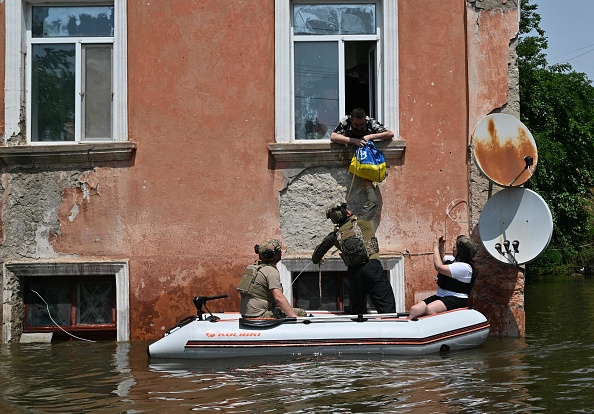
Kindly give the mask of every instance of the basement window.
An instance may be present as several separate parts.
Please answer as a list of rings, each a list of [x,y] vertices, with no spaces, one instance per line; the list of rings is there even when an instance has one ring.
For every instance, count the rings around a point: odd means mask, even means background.
[[[349,309],[350,302],[348,272],[333,271],[329,271],[322,274],[314,272],[303,272],[298,278],[293,280],[293,303],[299,308],[311,310],[340,311],[351,313]],[[367,300],[368,311],[372,312],[376,310],[368,295]],[[299,273],[293,273],[293,278],[297,277]]]
[[[54,339],[68,339],[73,338],[65,332],[88,339],[98,339],[115,340],[117,328],[115,288],[115,277],[111,275],[106,277],[27,277],[24,281],[25,310],[24,327],[24,333],[53,332]]]
[[[339,258],[327,257],[323,265],[312,265],[310,259],[284,257],[277,265],[281,278],[284,295],[292,302],[292,306],[308,310],[346,311],[349,306],[348,283],[348,273],[343,261]],[[403,256],[394,256],[392,257],[381,257],[380,260],[394,292],[397,312],[405,312],[404,271]],[[370,312],[374,309],[369,297],[367,302]]]
[[[73,334],[79,338],[92,340],[103,339],[126,341],[130,340],[129,271],[128,261],[84,261],[60,262],[56,261],[44,262],[37,260],[18,260],[3,263],[3,284],[2,343],[18,341],[23,333],[53,332],[53,340],[71,339]]]

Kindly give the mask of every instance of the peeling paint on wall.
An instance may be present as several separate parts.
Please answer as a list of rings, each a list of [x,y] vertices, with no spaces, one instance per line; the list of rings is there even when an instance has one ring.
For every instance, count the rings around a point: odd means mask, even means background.
[[[517,1],[495,0],[467,0],[468,50],[469,94],[469,130],[471,134],[475,125],[485,116],[493,112],[500,112],[509,114],[519,118],[519,73],[517,65],[517,39],[519,28],[519,7]],[[500,336],[521,337],[525,335],[525,317],[523,307],[523,298],[524,281],[523,269],[501,264],[493,259],[481,246],[475,259],[479,273],[471,299],[471,304],[490,317],[492,334]],[[474,235],[478,239],[478,224],[481,210],[490,196],[502,188],[490,184],[488,179],[482,176],[474,162],[469,165],[470,177],[469,185],[470,195],[470,220]]]
[[[2,180],[5,190],[3,194],[3,224],[5,235],[4,241],[0,249],[3,257],[16,258],[51,258],[56,257],[52,243],[57,235],[60,236],[60,225],[58,214],[64,190],[69,187],[75,187],[79,185],[78,178],[79,173],[74,171],[59,171],[55,172],[43,171],[19,171],[2,174]]]
[[[346,201],[351,211],[356,214],[365,202],[362,181],[348,172],[346,167],[335,168],[327,167],[315,167],[302,170],[298,175],[294,176],[281,192],[280,197],[281,229],[289,254],[304,252],[311,254],[313,250],[333,228],[333,224],[326,217],[327,208]],[[381,202],[376,217],[377,221],[381,210]],[[377,190],[378,197],[381,201],[381,191]]]
[[[154,339],[179,318],[196,313],[189,299],[198,294],[231,294],[228,300],[217,302],[218,310],[238,310],[240,300],[235,288],[246,264],[254,260],[252,246],[262,237],[281,236],[290,254],[309,253],[333,227],[325,217],[326,208],[346,198],[355,214],[363,202],[361,185],[342,167],[274,166],[265,145],[274,141],[274,2],[215,2],[163,2],[147,5],[129,3],[128,35],[129,47],[129,139],[138,143],[139,151],[132,164],[80,168],[4,170],[1,191],[3,242],[0,253],[3,259],[55,259],[84,256],[125,257],[130,260],[130,301],[131,339]],[[434,286],[430,254],[433,233],[443,230],[446,208],[452,199],[469,199],[470,219],[462,205],[452,211],[447,231],[473,229],[491,190],[472,164],[468,180],[466,144],[467,133],[478,120],[493,110],[519,113],[516,54],[517,0],[440,1],[430,8],[415,0],[398,1],[399,84],[383,96],[399,108],[399,132],[408,142],[405,155],[377,191],[381,206],[375,218],[383,255],[405,253],[407,305]],[[477,300],[497,317],[509,318],[492,324],[497,332],[522,334],[522,278],[487,261]],[[22,313],[22,298],[16,293],[7,299]],[[497,297],[492,279],[502,281],[506,293]],[[6,140],[6,145],[26,144],[24,134]],[[259,21],[258,36],[245,37],[254,21]],[[171,27],[166,39],[151,28],[163,26]],[[16,90],[12,77],[5,86],[6,93]],[[225,14],[228,30],[221,30],[220,17]],[[188,36],[183,35],[188,24],[197,29]],[[22,116],[19,130],[26,131]],[[225,48],[230,42],[239,47]]]
[[[76,257],[73,255],[62,255],[55,252],[54,245],[60,234],[60,223],[58,216],[63,192],[66,188],[79,185],[78,179],[79,173],[74,171],[48,171],[21,170],[2,173],[2,183],[2,224],[4,236],[0,248],[0,256],[3,260],[28,259],[53,259],[59,257]],[[3,292],[12,292],[9,297],[3,294],[3,304],[12,311],[7,323],[6,315],[2,314],[4,325],[3,338],[18,338],[22,329],[21,324],[13,324],[9,321],[21,321],[24,307],[23,296],[19,279],[7,273],[3,278]]]

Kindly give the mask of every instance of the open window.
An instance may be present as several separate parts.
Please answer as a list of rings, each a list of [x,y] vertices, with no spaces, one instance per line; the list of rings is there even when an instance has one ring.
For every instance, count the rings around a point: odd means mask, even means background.
[[[398,2],[381,0],[347,0],[339,1],[317,0],[277,0],[275,4],[275,141],[268,146],[272,156],[277,162],[335,165],[342,165],[353,156],[346,147],[331,145],[328,137],[341,118],[356,107],[361,107],[399,136],[398,95]],[[397,139],[380,145],[387,160],[393,165],[400,164],[407,142]]]
[[[341,117],[356,107],[360,107],[398,134],[398,66],[397,1],[369,0],[350,1],[280,0],[275,3],[275,115],[276,143],[324,142],[327,129],[336,127]]]
[[[377,72],[378,65],[376,52],[379,39],[379,33],[377,23],[377,7],[376,3],[306,4],[294,3],[292,8],[294,65],[294,109],[295,140],[328,138],[341,117],[355,108],[362,107],[370,117],[380,117],[377,106],[378,86],[381,82],[381,74]]]

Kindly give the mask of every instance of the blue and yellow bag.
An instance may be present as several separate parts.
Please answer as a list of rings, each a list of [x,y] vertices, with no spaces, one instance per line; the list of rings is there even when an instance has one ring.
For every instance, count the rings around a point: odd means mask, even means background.
[[[376,148],[373,142],[368,142],[362,147],[358,147],[355,152],[351,161],[348,171],[356,176],[376,182],[382,182],[386,176],[386,164],[384,156],[380,150]]]

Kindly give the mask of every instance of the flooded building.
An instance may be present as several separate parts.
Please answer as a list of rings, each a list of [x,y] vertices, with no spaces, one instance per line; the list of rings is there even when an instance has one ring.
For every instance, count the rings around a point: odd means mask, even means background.
[[[426,3],[412,0],[368,0],[339,2],[283,0],[187,1],[68,1],[6,0],[0,4],[3,39],[4,108],[0,152],[1,180],[2,342],[18,341],[23,333],[64,333],[58,326],[77,336],[133,340],[158,338],[181,317],[191,314],[193,296],[228,294],[213,310],[239,310],[238,282],[247,264],[255,261],[254,245],[268,238],[280,238],[285,248],[279,267],[285,294],[295,306],[310,309],[343,309],[348,300],[344,287],[347,269],[338,254],[328,254],[322,266],[310,264],[313,249],[333,227],[325,215],[326,207],[346,199],[355,213],[362,203],[362,182],[347,172],[354,148],[329,142],[328,135],[342,117],[358,106],[395,133],[394,140],[377,143],[389,165],[387,178],[376,188],[381,204],[375,219],[382,263],[390,279],[399,313],[435,291],[432,244],[441,233],[452,241],[458,234],[469,234],[479,241],[477,225],[482,207],[495,189],[476,169],[468,144],[475,124],[488,114],[498,112],[519,116],[518,74],[515,56],[520,11],[516,0],[443,0]],[[523,336],[523,274],[519,268],[498,264],[481,248],[475,260],[480,269],[472,304],[489,317],[494,335]]]

